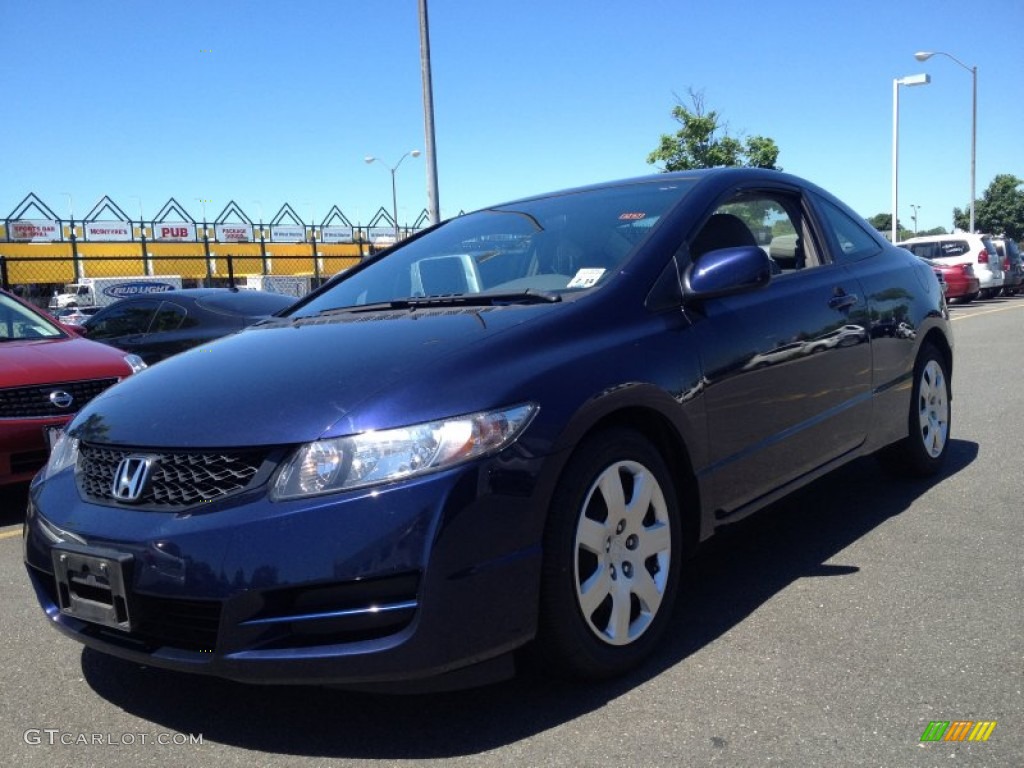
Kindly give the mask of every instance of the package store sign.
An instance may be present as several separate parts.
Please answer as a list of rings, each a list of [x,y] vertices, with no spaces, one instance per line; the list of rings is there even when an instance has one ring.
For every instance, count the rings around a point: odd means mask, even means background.
[[[353,243],[353,227],[328,226],[321,228],[322,243]]]
[[[92,221],[84,224],[86,238],[90,241],[101,241],[114,242],[131,241],[133,237],[132,225],[128,222],[118,221]]]
[[[58,222],[54,220],[14,220],[9,222],[8,231],[9,240],[24,242],[52,242],[61,240],[60,227]]]
[[[217,224],[215,227],[215,233],[217,241],[222,242],[248,242],[252,240],[252,228],[250,225],[238,224]]]
[[[296,243],[305,241],[305,229],[303,226],[281,225],[271,227],[271,241],[281,243]]]

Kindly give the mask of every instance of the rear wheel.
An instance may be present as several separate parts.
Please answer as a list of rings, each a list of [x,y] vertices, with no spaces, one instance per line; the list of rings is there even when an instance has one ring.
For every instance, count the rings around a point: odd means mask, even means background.
[[[544,661],[555,671],[582,678],[601,678],[620,674],[640,664],[651,654],[667,628],[679,584],[682,532],[677,497],[663,459],[647,439],[633,430],[615,429],[600,433],[581,446],[565,470],[554,496],[544,542],[544,563],[537,647]]]
[[[927,344],[920,351],[914,370],[914,379],[909,414],[909,436],[885,450],[881,456],[885,463],[912,475],[927,476],[938,472],[945,460],[948,452],[951,418],[951,397],[946,358],[934,344]]]

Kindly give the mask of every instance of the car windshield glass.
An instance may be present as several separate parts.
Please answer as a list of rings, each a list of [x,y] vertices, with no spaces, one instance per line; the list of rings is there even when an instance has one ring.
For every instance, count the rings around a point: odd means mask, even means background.
[[[34,312],[10,297],[0,294],[0,342],[17,340],[34,339],[61,338],[65,336],[64,332],[42,315]]]
[[[333,309],[395,303],[409,305],[409,300],[426,299],[432,304],[448,298],[455,302],[515,301],[517,296],[530,300],[541,296],[557,300],[563,294],[595,288],[616,272],[667,211],[682,199],[695,182],[675,179],[649,181],[571,192],[509,204],[461,216],[406,244],[400,245],[388,255],[341,279],[333,287],[296,310],[292,315],[304,317]]]

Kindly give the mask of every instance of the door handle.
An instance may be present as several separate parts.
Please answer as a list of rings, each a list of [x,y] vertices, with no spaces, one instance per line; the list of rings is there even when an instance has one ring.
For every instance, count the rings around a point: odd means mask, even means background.
[[[831,309],[838,310],[842,310],[847,309],[855,305],[859,300],[858,296],[854,294],[850,294],[842,293],[829,299],[828,305]]]

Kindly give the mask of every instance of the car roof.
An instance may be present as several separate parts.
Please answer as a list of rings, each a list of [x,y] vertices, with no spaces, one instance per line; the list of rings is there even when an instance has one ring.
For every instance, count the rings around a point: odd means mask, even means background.
[[[714,180],[725,183],[731,181],[740,182],[759,181],[791,184],[815,191],[832,200],[834,196],[806,179],[770,169],[747,167],[723,167],[717,168],[666,172],[626,178],[552,191],[487,206],[483,210],[489,210],[528,201],[636,184],[679,181],[688,180],[700,182],[706,182]]]

